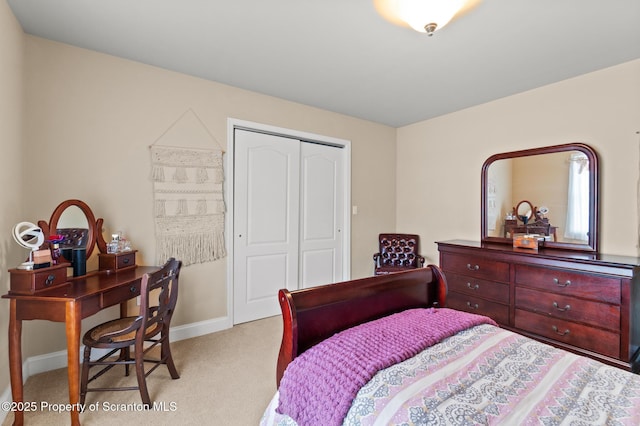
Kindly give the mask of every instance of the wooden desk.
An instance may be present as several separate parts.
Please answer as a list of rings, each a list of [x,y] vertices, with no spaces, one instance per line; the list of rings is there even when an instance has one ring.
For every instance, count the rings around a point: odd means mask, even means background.
[[[552,236],[554,242],[557,242],[557,231],[558,227],[550,225],[548,222],[540,221],[531,222],[525,225],[519,225],[516,220],[505,219],[504,228],[504,236],[507,238],[513,238],[515,233],[536,234],[548,236]]]
[[[23,402],[22,359],[21,340],[23,320],[34,320],[39,319],[60,322],[65,322],[66,331],[68,366],[69,402],[74,408],[71,412],[71,425],[80,425],[78,408],[79,400],[81,320],[111,306],[120,304],[121,315],[126,316],[126,301],[140,294],[141,277],[146,273],[157,271],[159,267],[138,267],[110,273],[100,272],[74,280],[65,285],[31,295],[7,294],[1,297],[9,299],[10,305],[9,330],[9,360],[13,402]],[[22,425],[24,421],[23,411],[16,411],[13,425]]]

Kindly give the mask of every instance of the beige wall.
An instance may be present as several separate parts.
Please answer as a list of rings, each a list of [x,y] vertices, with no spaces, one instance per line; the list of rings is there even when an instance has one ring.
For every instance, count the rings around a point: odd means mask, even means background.
[[[23,86],[23,52],[24,38],[22,30],[5,1],[0,1],[0,143],[2,155],[2,167],[0,167],[0,182],[2,182],[2,201],[0,205],[0,293],[5,294],[9,287],[9,278],[6,270],[25,260],[26,254],[13,240],[10,229],[17,223],[24,220],[22,205],[22,152]],[[9,303],[5,300],[0,300],[0,362],[0,395],[9,385],[7,343],[8,312]]]
[[[394,199],[395,173],[388,165],[395,163],[395,129],[267,96],[31,36],[26,36],[27,122],[24,146],[28,153],[39,153],[31,159],[30,165],[34,172],[27,177],[25,185],[31,196],[24,201],[29,220],[47,219],[58,203],[71,197],[86,201],[96,216],[104,217],[106,234],[122,229],[139,251],[139,264],[153,264],[155,260],[149,147],[186,111],[192,110],[222,147],[226,149],[228,117],[306,132],[350,140],[352,151],[352,203],[358,206],[358,214],[352,217],[352,263],[352,277],[371,275],[377,233],[395,228],[395,209],[392,203],[379,203],[379,199]],[[181,293],[173,325],[188,324],[226,316],[226,258],[219,261],[183,268]],[[25,325],[25,357],[64,349],[62,324],[33,322]],[[84,328],[102,319],[100,315],[85,321]],[[370,170],[376,170],[377,180],[373,182]]]
[[[637,256],[638,214],[637,206],[638,152],[640,121],[640,59],[560,82],[402,128],[398,132],[397,171],[397,230],[419,232],[425,242],[423,250],[430,261],[438,263],[438,252],[434,241],[454,239],[480,239],[480,179],[482,163],[491,155],[501,152],[580,141],[591,145],[599,154],[601,169],[601,249],[603,253]]]

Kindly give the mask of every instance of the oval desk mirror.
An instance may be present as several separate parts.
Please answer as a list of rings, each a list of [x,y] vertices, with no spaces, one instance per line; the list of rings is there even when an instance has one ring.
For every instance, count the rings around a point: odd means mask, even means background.
[[[585,143],[566,144],[497,154],[488,158],[483,165],[481,180],[481,241],[512,244],[513,233],[536,233],[544,239],[542,245],[546,248],[553,248],[591,252],[598,252],[598,190],[599,174],[597,153]]]
[[[532,219],[533,215],[534,209],[531,203],[523,200],[519,202],[515,208],[516,217],[525,225]]]
[[[56,207],[52,214],[48,224],[42,220],[37,223],[43,230],[46,236],[54,234],[60,234],[64,235],[66,244],[70,246],[86,247],[86,258],[90,257],[96,244],[98,229],[95,217],[88,205],[79,200],[72,199],[64,201]]]

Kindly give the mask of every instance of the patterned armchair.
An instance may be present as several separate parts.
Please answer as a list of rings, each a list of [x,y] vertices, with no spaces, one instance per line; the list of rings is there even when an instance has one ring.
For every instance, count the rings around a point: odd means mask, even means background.
[[[373,255],[375,275],[382,275],[405,270],[423,267],[425,262],[425,258],[419,254],[419,236],[414,234],[395,234],[385,233],[379,235],[379,252]]]

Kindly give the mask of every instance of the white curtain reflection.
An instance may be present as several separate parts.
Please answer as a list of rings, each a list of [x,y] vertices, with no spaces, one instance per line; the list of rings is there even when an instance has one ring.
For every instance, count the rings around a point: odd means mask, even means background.
[[[582,153],[572,154],[569,165],[568,204],[566,226],[564,234],[565,238],[584,241],[588,240],[589,224],[589,175],[588,160],[585,154]]]

